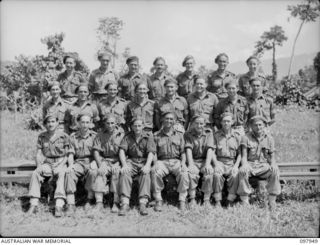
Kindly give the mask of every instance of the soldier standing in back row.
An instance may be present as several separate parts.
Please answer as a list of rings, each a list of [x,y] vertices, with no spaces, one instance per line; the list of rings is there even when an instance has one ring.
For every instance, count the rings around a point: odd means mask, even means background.
[[[139,73],[139,61],[138,57],[134,56],[130,56],[126,61],[126,63],[129,69],[128,73],[124,75],[119,79],[118,83],[119,97],[120,97],[126,100],[133,101],[133,100],[135,96],[135,89],[138,84],[142,83],[146,84],[147,87],[148,85],[148,78],[145,76]]]
[[[106,85],[111,82],[117,82],[118,78],[117,74],[113,71],[109,69],[109,64],[111,60],[111,55],[105,52],[103,52],[98,55],[98,59],[100,63],[100,67],[97,69],[93,70],[89,77],[89,90],[92,94],[92,98],[93,102],[97,104],[106,96],[105,89]]]
[[[187,99],[189,94],[190,94],[195,91],[194,90],[195,84],[194,86],[194,81],[197,75],[196,74],[194,70],[195,60],[193,56],[189,55],[184,58],[184,59],[181,66],[185,67],[185,71],[179,74],[176,78],[176,79],[178,83],[178,87],[177,91],[178,95],[183,97]]]
[[[76,88],[81,84],[86,84],[87,82],[83,75],[78,71],[75,71],[75,64],[76,66],[75,58],[69,55],[68,55],[63,58],[63,62],[65,65],[66,70],[64,72],[60,73],[57,79],[61,86],[61,97],[67,101],[69,103],[74,103],[77,98],[77,96],[75,92]]]
[[[215,94],[219,100],[228,97],[225,87],[226,82],[231,80],[235,78],[235,74],[231,72],[226,70],[226,68],[229,63],[229,58],[227,54],[223,53],[221,53],[215,58],[215,62],[218,66],[217,70],[208,75],[207,80],[208,85],[207,90],[210,92]]]

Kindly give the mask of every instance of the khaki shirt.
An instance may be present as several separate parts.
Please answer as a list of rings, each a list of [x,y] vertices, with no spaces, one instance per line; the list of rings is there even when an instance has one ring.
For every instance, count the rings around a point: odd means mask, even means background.
[[[119,157],[119,147],[122,140],[124,136],[124,132],[118,128],[116,128],[112,134],[106,131],[105,131],[98,133],[94,141],[92,149],[97,151],[105,158],[114,158],[118,159]]]
[[[185,143],[183,135],[183,133],[176,130],[174,130],[170,133],[166,134],[162,129],[154,134],[154,138],[156,145],[157,152],[157,156],[158,160],[171,159],[180,159],[181,155],[184,153]]]
[[[246,124],[247,120],[246,107],[247,109],[247,100],[243,97],[239,95],[238,94],[237,100],[233,102],[228,98],[227,98],[220,100],[217,106],[214,117],[215,117],[215,124],[219,127],[217,128],[221,128],[221,118],[220,118],[223,113],[228,112],[233,114],[234,123],[233,126],[243,126]]]
[[[178,88],[177,93],[181,96],[185,98],[187,98],[190,93],[194,92],[194,88],[195,84],[194,85],[194,80],[197,75],[198,74],[193,73],[189,76],[185,73],[187,72],[181,72],[176,78],[176,79],[178,83]]]
[[[123,126],[126,122],[125,123],[125,118],[127,107],[127,103],[124,99],[117,97],[115,101],[112,105],[110,104],[109,103],[107,99],[103,99],[98,105],[98,109],[100,118],[102,119],[106,116],[104,115],[111,113],[116,115],[117,117],[117,123],[118,125],[123,124]]]
[[[119,79],[118,84],[119,94],[118,92],[119,97],[120,97],[126,100],[130,100],[133,101],[135,96],[135,88],[137,84],[143,83],[147,85],[147,87],[149,86],[148,79],[147,77],[139,73],[134,74],[132,77],[127,73]]]
[[[265,95],[262,95],[257,98],[249,97],[247,104],[246,111],[248,115],[248,121],[254,116],[258,115],[263,117],[269,122],[273,119],[275,114],[275,110],[273,102],[273,99]]]
[[[175,112],[177,117],[177,122],[182,124],[183,125],[184,125],[188,116],[189,111],[187,102],[185,98],[181,96],[177,95],[176,95],[173,100],[174,101],[171,101],[165,96],[155,103],[155,111],[159,116],[159,118],[162,118],[164,113],[169,112]]]
[[[214,148],[216,156],[218,161],[221,161],[225,163],[230,162],[230,160],[235,160],[236,156],[241,153],[240,152],[240,147],[241,139],[240,135],[233,131],[232,131],[230,135],[226,136],[224,132],[221,129],[214,134]]]
[[[206,159],[207,152],[209,148],[213,149],[214,148],[213,139],[213,135],[212,130],[208,129],[204,129],[202,133],[198,136],[194,129],[190,131],[185,133],[185,149],[189,148],[192,150],[192,154],[194,159]]]
[[[126,120],[128,128],[129,128],[131,124],[131,120],[135,117],[141,116],[140,117],[144,118],[144,128],[146,128],[150,130],[153,130],[154,124],[154,110],[155,102],[148,99],[142,104],[138,104],[135,100],[129,103],[127,107],[127,111]]]
[[[246,147],[247,149],[247,161],[249,162],[262,163],[270,163],[271,154],[275,151],[274,141],[273,137],[268,134],[265,134],[259,139],[255,136],[253,132],[250,132],[243,136],[241,140],[241,145]]]
[[[154,100],[160,100],[165,94],[165,90],[164,83],[166,79],[170,77],[168,74],[162,73],[160,77],[158,77],[154,74],[151,75],[149,79],[149,99]]]
[[[97,123],[100,119],[99,117],[99,113],[96,105],[91,102],[92,101],[86,101],[80,108],[79,104],[78,99],[73,105],[68,108],[66,115],[67,121],[69,128],[69,129],[74,131],[78,129],[78,125],[77,118],[79,114],[85,114],[83,113],[90,115],[93,122],[93,123]]]
[[[104,72],[99,68],[92,71],[89,77],[89,91],[93,93],[94,94],[105,89],[105,87],[108,83],[112,82],[116,83],[118,79],[118,78],[117,74],[113,71],[111,70],[107,70]]]
[[[91,130],[89,130],[85,136],[81,136],[80,132],[79,131],[75,132],[70,135],[70,146],[69,153],[73,154],[75,160],[78,159],[86,158],[93,159],[92,149],[94,140],[97,134],[97,133]]]
[[[213,116],[213,114],[218,103],[218,99],[213,93],[207,92],[206,92],[205,96],[201,99],[198,97],[196,93],[194,93],[190,94],[187,100],[189,107],[189,114],[190,118],[192,118],[196,115],[203,114],[206,118],[206,123],[210,124],[214,123]]]
[[[120,148],[124,150],[129,158],[147,158],[149,152],[154,153],[152,154],[156,153],[156,148],[154,140],[152,134],[147,133],[143,131],[141,138],[137,141],[135,137],[134,132],[129,132],[122,140],[120,146]]]
[[[50,139],[49,133],[47,132],[40,133],[38,137],[37,144],[37,149],[41,149],[42,152],[45,157],[52,158],[65,157],[69,149],[69,136],[65,133],[61,131],[57,130],[56,130],[54,135]]]
[[[59,81],[61,85],[61,97],[64,98],[77,97],[75,91],[78,86],[82,84],[86,84],[86,81],[84,77],[81,73],[77,71],[73,71],[70,77],[67,77],[67,72],[65,71],[61,73],[60,73],[57,79],[57,81]]]
[[[215,71],[208,75],[207,80],[208,85],[207,90],[212,93],[213,93],[217,96],[219,100],[228,96],[227,92],[225,88],[225,83],[226,83],[228,79],[233,79],[235,78],[235,74],[229,71],[225,71],[224,75],[219,74],[219,72],[217,71]]]
[[[50,99],[44,104],[43,109],[43,119],[49,114],[55,114],[58,116],[59,124],[63,124],[65,123],[67,119],[66,117],[66,113],[69,108],[69,104],[68,104],[61,99],[61,97],[60,96],[55,104],[52,99]]]
[[[255,76],[250,76],[249,72],[247,72],[239,77],[238,83],[239,85],[239,94],[244,97],[248,97],[251,95],[252,91],[251,85],[250,85],[249,81],[253,78],[255,78]],[[267,87],[265,75],[260,73],[256,76],[262,81],[262,86],[265,88],[262,90],[266,91],[268,90]]]

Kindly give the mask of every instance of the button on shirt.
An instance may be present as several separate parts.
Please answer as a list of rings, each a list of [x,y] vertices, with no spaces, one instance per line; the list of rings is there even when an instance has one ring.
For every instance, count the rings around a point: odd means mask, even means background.
[[[79,105],[79,101],[77,100],[73,105],[68,108],[66,115],[67,121],[70,129],[74,131],[77,130],[78,126],[77,118],[79,114],[86,114],[90,115],[93,122],[95,123],[99,121],[100,120],[98,111],[97,106],[90,101],[86,101],[82,106]]]
[[[126,100],[130,100],[133,101],[135,96],[135,88],[137,84],[143,83],[147,85],[148,88],[149,84],[147,76],[144,76],[138,73],[137,73],[130,77],[130,75],[131,74],[127,73],[119,79],[118,84],[119,94],[118,92],[119,97],[120,97]]]
[[[162,130],[159,131],[154,134],[154,138],[156,145],[157,153],[157,157],[159,160],[170,159],[180,159],[181,155],[184,153],[185,143],[183,135],[183,133],[173,130],[172,132],[166,133]]]
[[[61,99],[61,97],[60,96],[56,102],[53,101],[53,99],[50,99],[44,104],[43,109],[43,118],[44,118],[49,114],[54,114],[58,116],[59,124],[64,124],[66,120],[66,112],[69,108],[69,105]]]
[[[269,134],[265,134],[261,137],[258,139],[253,132],[249,132],[249,133],[242,137],[241,144],[247,148],[247,160],[250,162],[262,163],[266,163],[270,162],[270,156],[274,151],[275,150],[274,145],[274,139]]]
[[[254,116],[258,115],[263,117],[268,121],[266,122],[270,122],[273,118],[275,114],[275,110],[272,98],[270,98],[264,95],[260,95],[259,97],[255,98],[251,97],[248,99],[247,108],[248,120],[249,120]]]
[[[176,78],[178,85],[177,93],[181,96],[185,98],[187,98],[187,96],[193,92],[194,92],[194,80],[196,76],[196,74],[194,73],[189,74],[191,75],[187,75],[187,72],[181,72]]]
[[[231,160],[235,160],[235,158],[240,150],[239,146],[240,148],[241,139],[240,135],[232,131],[228,136],[221,130],[218,130],[214,135],[214,145],[215,153],[217,157],[218,160],[223,162],[227,162]]]
[[[228,71],[224,71],[226,72],[223,74],[221,74],[217,71],[215,71],[208,75],[207,80],[208,85],[207,90],[212,93],[213,93],[217,96],[219,100],[228,96],[227,92],[225,88],[225,84],[228,79],[232,79],[235,78],[235,74]]]
[[[247,72],[247,73],[240,76],[238,81],[239,87],[239,94],[242,96],[247,97],[251,95],[252,91],[251,85],[250,85],[249,81],[253,78],[259,78],[262,82],[262,86],[264,87],[264,91],[267,91],[266,83],[266,79],[264,75],[265,74],[258,74],[255,76],[251,76],[249,72]]]
[[[153,129],[154,121],[154,101],[147,99],[141,104],[140,104],[135,100],[129,103],[127,107],[127,113],[126,118],[127,126],[129,127],[131,123],[131,120],[135,117],[140,117],[144,118],[144,127],[151,130]]]
[[[37,149],[41,149],[44,156],[49,158],[62,157],[66,156],[67,153],[69,149],[69,138],[67,134],[61,131],[55,131],[54,135],[51,138],[48,132],[44,132],[39,135],[38,138],[37,145]]]
[[[187,101],[184,97],[176,95],[171,102],[167,96],[161,98],[159,102],[158,100],[155,104],[155,112],[157,112],[161,119],[163,115],[165,112],[175,112],[177,117],[177,122],[181,123],[183,126],[189,113]]]
[[[198,133],[194,130],[185,133],[185,149],[189,148],[192,150],[192,154],[194,159],[206,159],[207,152],[209,148],[213,149],[214,148],[213,141],[213,135],[211,130],[210,129],[206,129],[200,134],[196,134]]]
[[[105,87],[108,83],[112,82],[116,83],[118,79],[118,77],[116,73],[114,71],[110,70],[103,71],[99,68],[94,70],[93,70],[89,77],[89,90],[94,94],[105,89]]]
[[[154,140],[151,134],[145,133],[145,131],[137,142],[134,132],[130,132],[125,136],[121,142],[120,148],[124,150],[128,156],[128,158],[147,158],[149,152],[153,153],[153,155],[156,151],[156,148]]]
[[[70,146],[69,153],[73,154],[75,159],[88,158],[92,158],[92,149],[94,140],[97,134],[93,131],[89,130],[86,135],[82,136],[79,131],[76,132],[70,135]]]
[[[247,104],[247,100],[239,95],[238,95],[236,100],[232,102],[229,98],[230,97],[220,100],[219,102],[216,109],[215,116],[214,114],[216,124],[220,129],[221,127],[221,119],[220,117],[222,113],[228,112],[233,114],[234,124],[233,126],[244,126],[246,123],[247,119],[246,108]]]
[[[107,98],[102,100],[98,105],[98,109],[100,118],[102,119],[104,118],[106,114],[111,113],[116,115],[117,117],[117,121],[118,125],[123,124],[125,124],[125,118],[127,107],[127,103],[124,99],[117,97],[113,103],[111,105],[109,102]]]
[[[123,132],[117,128],[118,129],[115,129],[113,133],[110,133],[106,131],[98,133],[94,141],[93,146],[93,150],[97,150],[104,158],[114,158],[118,159],[119,149],[120,143],[124,136]]]
[[[61,97],[64,98],[77,97],[75,91],[78,86],[82,84],[86,84],[86,80],[85,79],[81,73],[77,71],[73,71],[69,77],[68,78],[67,73],[65,70],[64,72],[60,73],[57,79],[57,80],[61,85]]]
[[[214,123],[213,116],[213,114],[218,103],[218,99],[214,94],[209,92],[205,92],[205,96],[203,98],[199,98],[197,94],[195,93],[190,94],[187,101],[189,106],[189,112],[190,118],[192,118],[196,115],[202,114],[205,116],[206,122],[211,124]]]
[[[151,75],[149,79],[149,99],[156,100],[160,100],[165,94],[165,90],[164,83],[166,79],[170,77],[170,76],[164,73],[162,73],[159,78],[156,74]]]

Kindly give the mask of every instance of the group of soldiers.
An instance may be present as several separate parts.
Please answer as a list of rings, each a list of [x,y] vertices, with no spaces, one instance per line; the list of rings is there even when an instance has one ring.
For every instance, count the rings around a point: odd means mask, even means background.
[[[249,180],[253,176],[267,181],[268,203],[271,210],[275,209],[275,200],[280,191],[279,173],[274,156],[274,142],[270,127],[275,122],[275,114],[272,99],[266,94],[267,84],[265,77],[257,72],[259,61],[257,57],[252,56],[246,61],[249,68],[249,72],[238,77],[226,70],[228,63],[228,56],[222,52],[214,59],[219,68],[204,78],[196,74],[194,70],[195,59],[191,56],[186,56],[182,63],[186,70],[175,78],[167,74],[165,59],[158,56],[154,61],[155,72],[150,77],[139,74],[139,59],[135,56],[127,58],[128,73],[119,78],[116,73],[109,69],[110,56],[105,52],[98,55],[100,67],[92,72],[88,80],[75,69],[75,58],[68,56],[64,57],[65,70],[49,85],[50,97],[43,107],[43,121],[46,131],[39,135],[37,143],[36,169],[32,175],[29,188],[30,204],[29,214],[38,212],[41,184],[48,179],[56,181],[55,198],[55,216],[60,217],[65,212],[63,208],[66,202],[66,215],[72,215],[75,211],[75,194],[79,179],[84,179],[87,196],[85,207],[103,210],[103,197],[108,191],[113,194],[111,212],[124,216],[128,212],[133,180],[137,178],[139,186],[139,211],[141,215],[148,215],[147,204],[153,197],[155,212],[161,212],[163,203],[161,192],[165,187],[163,178],[171,173],[175,176],[179,195],[179,209],[192,208],[196,205],[196,192],[201,179],[201,190],[203,194],[203,206],[212,207],[212,195],[215,206],[221,206],[223,186],[227,184],[227,205],[233,205],[238,194],[242,204],[248,205],[251,188]]]

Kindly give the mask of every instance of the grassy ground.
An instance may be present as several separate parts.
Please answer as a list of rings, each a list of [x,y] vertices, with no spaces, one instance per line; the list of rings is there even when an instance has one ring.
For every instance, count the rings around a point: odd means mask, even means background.
[[[278,206],[276,212],[271,214],[259,206],[259,202],[254,202],[252,206],[248,207],[237,206],[227,209],[222,208],[207,210],[200,206],[194,210],[183,213],[179,212],[176,206],[165,205],[163,213],[156,213],[149,207],[149,216],[142,218],[134,207],[125,218],[110,213],[110,209],[106,208],[103,212],[85,211],[79,206],[75,217],[65,217],[57,219],[50,213],[48,205],[40,204],[40,215],[29,217],[25,214],[28,201],[25,197],[27,190],[26,186],[14,186],[10,188],[2,186],[0,190],[0,213],[1,217],[0,234],[4,236],[193,236],[232,237],[236,236],[259,237],[271,236],[276,237],[319,237],[319,190],[303,182],[293,182],[289,185],[284,186],[282,193],[278,198]],[[277,115],[277,122],[272,128],[277,150],[276,156],[277,162],[319,161],[319,112],[292,110],[278,110]],[[20,158],[34,160],[36,138],[39,132],[25,130],[23,121],[28,115],[18,115],[16,123],[12,114],[5,112],[1,114],[1,159]]]

